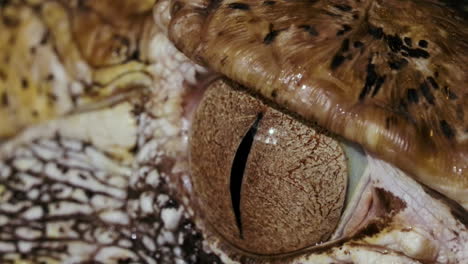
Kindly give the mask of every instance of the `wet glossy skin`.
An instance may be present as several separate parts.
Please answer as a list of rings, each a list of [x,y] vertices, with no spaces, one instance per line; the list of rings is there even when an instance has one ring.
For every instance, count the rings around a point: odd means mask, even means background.
[[[50,1],[36,5],[12,1],[2,7],[2,21],[0,25],[0,104],[0,132],[5,142],[0,148],[0,259],[2,263],[90,263],[230,263],[236,261],[243,263],[370,263],[374,262],[425,263],[462,263],[467,260],[466,211],[448,202],[440,195],[426,189],[396,168],[370,155],[365,156],[366,162],[358,197],[348,208],[332,244],[273,257],[248,253],[233,247],[209,226],[191,202],[197,194],[192,192],[187,153],[187,140],[194,100],[207,84],[210,75],[206,70],[196,66],[174,48],[167,39],[159,16],[154,24],[152,11],[153,1],[142,2],[138,9],[132,1],[119,1],[115,9],[87,0],[78,5],[73,1]],[[15,135],[20,128],[23,134]]]

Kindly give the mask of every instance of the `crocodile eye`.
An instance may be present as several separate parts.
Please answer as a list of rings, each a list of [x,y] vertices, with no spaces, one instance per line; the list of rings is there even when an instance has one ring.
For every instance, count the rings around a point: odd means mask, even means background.
[[[241,90],[232,89],[222,81],[218,81],[208,89],[195,114],[190,137],[190,168],[197,208],[207,224],[229,243],[238,249],[260,255],[269,255],[287,253],[320,243],[327,240],[335,229],[340,219],[345,200],[347,180],[347,165],[344,153],[338,142],[324,132],[317,129],[268,106],[258,99]]]

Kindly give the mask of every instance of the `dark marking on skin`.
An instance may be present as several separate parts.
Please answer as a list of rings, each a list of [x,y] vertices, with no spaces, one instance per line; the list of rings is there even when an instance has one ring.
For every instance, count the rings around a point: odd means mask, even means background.
[[[197,231],[196,227],[190,220],[186,220],[180,225],[181,231],[184,235],[184,240],[182,246],[181,245],[182,251],[187,256],[193,256],[193,259],[191,263],[222,263],[218,256],[213,253],[208,253],[204,250],[202,250],[203,244],[202,242],[204,239],[201,233]]]
[[[424,58],[426,59],[430,57],[430,54],[426,51],[418,48],[416,49],[411,49],[405,46],[402,47],[402,49],[406,52],[404,53],[408,55],[407,56],[414,58]],[[403,55],[403,52],[402,53]]]
[[[416,89],[408,89],[407,94],[407,99],[409,103],[418,103],[419,101],[419,97]]]
[[[412,47],[412,39],[408,37],[404,37],[403,41],[404,41],[407,46]]]
[[[364,43],[360,41],[355,41],[353,44],[354,48],[362,48],[364,45]]]
[[[359,15],[357,12],[356,14],[352,14],[354,15],[352,16],[354,20],[355,20],[359,19]]]
[[[362,100],[370,94],[372,95],[372,97],[376,95],[379,91],[385,81],[386,77],[385,75],[381,76],[376,72],[375,65],[369,62],[368,66],[367,67],[367,75],[365,83],[363,88],[359,96],[359,100]]]
[[[448,86],[445,86],[443,90],[445,95],[446,95],[448,99],[453,100],[459,99],[458,98],[458,96],[453,92],[452,92]]]
[[[54,80],[55,78],[53,74],[51,73],[46,76],[46,81],[50,81],[49,82]]]
[[[383,76],[379,76],[376,82],[372,95],[372,97],[376,96],[380,90],[380,89],[385,81],[386,77],[384,74]]]
[[[1,97],[1,101],[3,106],[5,106],[5,107],[9,105],[9,99],[7,94],[5,93],[7,92],[3,92],[2,96]]]
[[[50,36],[50,32],[48,31],[46,31],[43,35],[40,42],[41,45],[45,45],[48,41]]]
[[[419,47],[426,48],[428,47],[428,42],[425,40],[420,40],[418,43]]]
[[[275,90],[274,89],[271,93],[272,98],[276,98],[277,96],[277,91]]]
[[[231,3],[226,6],[229,6],[227,7],[231,9],[244,10],[250,10],[250,6],[247,4],[243,3],[239,3],[235,2],[236,3]]]
[[[442,120],[438,123],[440,123],[440,126],[441,130],[445,136],[449,139],[452,139],[455,135],[455,133],[453,129],[448,123],[446,120]]]
[[[345,53],[346,52],[349,50],[349,39],[347,38],[343,40],[341,47],[341,52]]]
[[[345,23],[342,27],[342,29],[337,32],[336,35],[339,36],[343,35],[348,32],[352,29],[352,27],[346,24]]]
[[[37,110],[33,110],[31,114],[32,114],[33,117],[38,117],[39,115],[38,111]]]
[[[268,45],[272,43],[278,35],[280,31],[274,30],[272,30],[264,37],[263,42],[266,45]]]
[[[2,81],[6,81],[7,77],[6,73],[4,71],[0,70],[0,80]]]
[[[395,196],[390,192],[384,189],[380,188],[375,188],[374,192],[377,198],[380,205],[385,212],[386,215],[390,215],[392,216],[403,210],[407,207],[406,202],[399,198]]]
[[[5,15],[3,18],[3,22],[5,26],[13,28],[14,27],[15,27],[19,26],[20,22],[20,20],[19,19],[8,16]]]
[[[330,68],[333,70],[335,70],[345,61],[345,57],[340,54],[338,54],[334,56],[332,60]]]
[[[420,87],[420,89],[427,102],[432,105],[436,104],[435,103],[435,99],[429,87],[426,82],[423,82]]]
[[[276,4],[276,2],[274,1],[265,1],[264,0],[263,5],[271,6]]]
[[[424,58],[426,59],[430,57],[430,54],[426,51],[422,49],[418,48],[413,49],[409,47],[404,45],[403,40],[397,35],[386,35],[381,28],[370,25],[368,30],[369,34],[373,36],[376,39],[381,39],[383,36],[388,46],[392,52],[400,52],[405,57],[420,58]],[[409,42],[411,44],[410,38],[406,39],[405,43]]]
[[[378,27],[377,27],[370,25],[368,31],[368,33],[376,39],[380,39],[384,36],[382,28]]]
[[[367,75],[366,79],[365,84],[359,96],[359,100],[362,100],[371,92],[372,88],[376,81],[378,77],[376,72],[375,69],[375,65],[369,63],[367,67]]]
[[[388,62],[388,64],[390,68],[395,70],[399,70],[403,68],[407,65],[408,65],[408,61],[406,59],[402,58],[401,59],[393,60]]]
[[[403,210],[407,207],[406,203],[402,200],[386,190],[381,188],[375,188],[373,191],[372,207],[378,208],[378,215],[370,222],[363,228],[356,233],[352,238],[354,240],[358,240],[367,237],[371,237],[379,233],[388,226],[391,222],[394,215]]]
[[[427,79],[433,88],[437,90],[439,89],[439,86],[433,77],[428,77]]]
[[[312,36],[318,36],[319,34],[317,30],[312,26],[308,25],[300,25],[299,28],[305,31],[311,35]]]
[[[137,49],[130,55],[129,60],[134,60],[138,61],[140,57],[140,51]]]
[[[352,10],[352,7],[348,5],[344,4],[338,4],[333,6],[338,9],[339,9],[339,10],[344,12],[348,12]]]
[[[396,52],[398,52],[402,49],[403,45],[404,47],[403,42],[399,36],[395,35],[386,35],[385,38],[387,44],[391,51]]]
[[[21,84],[21,85],[23,89],[27,89],[29,84],[27,79],[23,78],[22,77]]]

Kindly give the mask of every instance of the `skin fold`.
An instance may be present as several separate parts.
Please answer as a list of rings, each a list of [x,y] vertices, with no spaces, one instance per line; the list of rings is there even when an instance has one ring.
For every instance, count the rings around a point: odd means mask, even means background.
[[[328,67],[343,44],[344,37],[335,35],[341,28],[334,19],[318,17],[316,21],[333,30],[326,45],[311,54],[324,54],[316,60],[315,75],[303,75],[308,87],[327,87],[332,109],[342,105],[343,117],[321,117],[304,97],[296,88],[284,89],[298,73],[287,67],[282,77],[275,73],[277,66],[293,48],[281,33],[266,39],[267,48],[248,47],[244,42],[251,32],[257,32],[262,44],[272,28],[252,26],[227,42],[222,36],[212,37],[218,33],[217,15],[224,15],[225,26],[237,26],[231,19],[246,8],[235,1],[217,1],[218,7],[210,1],[67,1],[0,1],[0,263],[364,263],[468,263],[468,242],[466,202],[466,169],[457,175],[451,168],[466,165],[466,143],[463,131],[467,118],[457,119],[457,107],[466,108],[466,44],[466,18],[452,7],[440,6],[437,1],[407,1],[409,5],[421,4],[421,16],[429,14],[439,19],[440,24],[423,24],[423,29],[408,28],[422,35],[412,36],[414,50],[419,44],[416,39],[428,39],[429,62],[416,58],[408,59],[409,69],[387,76],[379,94],[352,108],[346,108],[343,97],[358,98],[363,89],[340,93],[335,86],[362,87],[367,80],[369,50],[352,54],[356,61],[345,61],[334,71]],[[196,184],[190,160],[190,147],[203,148],[191,144],[191,131],[198,105],[214,101],[203,101],[205,90],[236,91],[271,110],[316,131],[318,138],[325,134],[338,144],[349,144],[353,152],[347,152],[348,169],[359,167],[358,177],[341,210],[341,216],[327,240],[278,253],[263,253],[246,249],[221,233],[199,202],[205,189]],[[405,78],[419,84],[425,80],[432,85],[430,80],[417,75],[415,68],[430,69],[430,76],[436,75],[432,60],[442,62],[437,83],[439,90],[433,92],[435,107],[419,89],[418,102],[407,111],[416,122],[408,124],[396,113],[389,132],[384,132],[378,110],[366,107],[385,104],[383,116],[394,110],[388,100],[397,94],[407,96]],[[371,42],[369,46],[379,52],[390,48],[379,42],[395,33],[387,30],[390,17],[399,15],[401,1],[386,1],[387,18],[380,20],[384,35],[379,40],[365,33],[348,32]],[[254,121],[246,121],[237,134],[224,129],[228,124],[203,126],[205,130],[236,135],[237,139],[226,139],[226,160],[234,156],[242,138]],[[296,1],[303,6],[328,3],[334,13],[347,12],[346,1]],[[366,135],[370,142],[354,135],[365,134],[346,118],[351,114],[366,127],[375,127],[376,134]],[[350,1],[354,4],[362,2],[362,9],[378,13],[380,1]],[[274,17],[288,16],[299,10],[292,2],[287,8],[271,13]],[[378,77],[388,62],[383,54],[375,60]],[[440,120],[450,121],[454,135],[448,139]],[[420,17],[416,13],[412,21],[396,20],[401,27],[416,25]],[[432,137],[421,136],[423,125],[434,124]],[[264,12],[253,9],[247,18],[259,17],[256,23],[262,24]],[[207,199],[230,199],[227,191],[210,195]],[[220,55],[233,53],[239,61],[229,59],[222,65]],[[269,237],[272,245],[281,244],[281,237]],[[240,120],[239,115],[228,112],[230,120]],[[429,37],[440,28],[434,43]],[[273,118],[268,128],[279,128]],[[312,29],[303,27],[307,34],[314,35]],[[390,83],[401,83],[402,88],[394,88]],[[232,211],[222,211],[224,215],[232,216]],[[230,4],[229,14],[223,7]],[[272,96],[273,87],[278,93]]]

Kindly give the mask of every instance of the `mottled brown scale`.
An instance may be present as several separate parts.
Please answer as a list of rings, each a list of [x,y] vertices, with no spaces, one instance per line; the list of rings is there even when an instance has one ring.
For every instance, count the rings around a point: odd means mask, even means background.
[[[296,113],[352,141],[359,143],[372,153],[404,170],[423,183],[443,193],[468,208],[468,149],[467,118],[456,118],[468,110],[468,74],[468,24],[457,10],[449,8],[440,1],[390,1],[378,0],[356,1],[277,1],[268,5],[261,1],[241,1],[250,8],[234,10],[228,6],[235,1],[193,1],[176,1],[182,7],[173,14],[168,33],[178,48],[195,60],[219,72]],[[265,37],[271,34],[271,28],[282,31],[265,43]],[[318,34],[308,34],[302,25],[312,26]]]
[[[190,160],[191,174],[198,213],[223,237],[239,249],[260,255],[271,255],[289,253],[322,242],[326,242],[338,224],[344,205],[348,172],[345,155],[338,142],[327,134],[320,128],[305,124],[292,117],[272,108],[235,86],[231,87],[223,81],[217,81],[207,90],[196,112],[190,135]],[[249,135],[253,141],[249,148],[242,147]],[[245,169],[238,170],[244,165],[236,159],[240,156],[244,156]],[[253,126],[256,133],[251,134]]]
[[[8,137],[31,125],[73,112],[81,107],[108,99],[121,92],[117,90],[128,91],[146,81],[142,70],[145,66],[143,61],[148,59],[148,37],[155,33],[155,27],[151,13],[155,0],[141,1],[62,1],[55,0],[25,2],[9,1],[0,6],[0,93],[8,97],[8,104],[0,103],[0,138]]]

